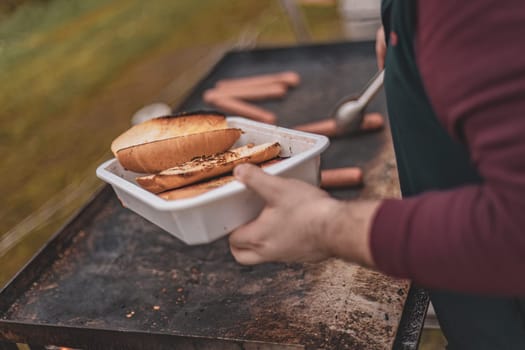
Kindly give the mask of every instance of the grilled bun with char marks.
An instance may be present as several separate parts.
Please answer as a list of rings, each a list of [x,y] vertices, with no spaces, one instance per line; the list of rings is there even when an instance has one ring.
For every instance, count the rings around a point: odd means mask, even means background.
[[[139,124],[132,127],[115,139],[111,146],[111,150],[120,163],[125,169],[141,173],[156,173],[183,163],[197,157],[208,156],[228,150],[238,139],[242,133],[240,129],[228,127],[225,115],[214,112],[194,112],[190,114],[181,114],[155,118]]]
[[[209,179],[232,171],[235,166],[242,163],[247,163],[258,164],[274,158],[278,156],[281,150],[279,143],[266,143],[255,146],[251,144],[211,156],[205,156],[199,157],[178,166],[162,171],[157,174],[143,176],[136,178],[137,183],[145,189],[154,193],[159,193],[194,183],[205,179]]]
[[[158,196],[166,200],[176,200],[188,198],[195,197],[229,183],[235,180],[235,177],[229,173],[226,175],[221,175],[221,176],[206,180],[179,188],[166,191],[158,194]],[[274,158],[274,159],[258,164],[262,168],[273,165],[283,160],[285,158]]]

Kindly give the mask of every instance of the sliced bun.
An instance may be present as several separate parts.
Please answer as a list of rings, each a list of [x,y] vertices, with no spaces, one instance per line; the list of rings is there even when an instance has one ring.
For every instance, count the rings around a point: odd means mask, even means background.
[[[226,151],[235,143],[242,133],[241,129],[228,128],[226,120],[224,115],[212,112],[198,112],[191,114],[187,114],[155,118],[134,126],[115,139],[111,146],[111,150],[124,168],[132,171],[144,173],[155,173],[200,156],[207,156]]]
[[[139,177],[136,179],[137,183],[147,190],[154,193],[158,193],[190,184],[206,179],[212,178],[232,171],[237,164],[249,162],[249,163],[258,164],[271,159],[277,157],[281,149],[279,143],[266,143],[257,146],[249,145],[244,146],[222,153],[211,156],[200,157],[180,165],[163,171],[157,174]]]
[[[185,136],[175,137],[163,140],[150,142],[144,144],[123,149],[117,152],[117,157],[124,168],[137,172],[146,173],[155,173],[172,167],[178,164],[181,164],[199,156],[207,156],[222,152],[230,148],[242,134],[242,130],[230,128],[231,129],[214,130],[202,132]]]
[[[166,200],[174,200],[188,198],[200,195],[201,194],[224,185],[235,180],[235,176],[229,175],[216,178],[206,181],[176,189],[170,190],[157,195]]]
[[[194,184],[160,193],[159,192],[158,196],[166,200],[175,200],[188,198],[197,196],[222,186],[235,180],[235,177],[231,175],[224,175],[220,177],[214,178],[201,182]],[[277,163],[283,160],[283,158],[276,158],[264,162],[260,164],[261,168],[267,167]]]

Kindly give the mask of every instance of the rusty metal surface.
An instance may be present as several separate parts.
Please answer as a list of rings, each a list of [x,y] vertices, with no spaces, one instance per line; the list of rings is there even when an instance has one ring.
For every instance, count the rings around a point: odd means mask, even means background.
[[[295,265],[269,264],[253,267],[244,267],[234,263],[224,239],[207,246],[189,247],[137,216],[120,207],[115,198],[109,197],[107,203],[93,220],[93,224],[78,232],[75,243],[63,252],[60,258],[1,316],[6,319],[81,327],[136,330],[167,334],[196,336],[303,345],[314,348],[365,348],[376,349],[393,340],[406,292],[404,283],[390,280],[378,274],[335,260],[316,265]]]
[[[251,267],[239,266],[230,256],[226,238],[204,246],[187,246],[159,228],[121,206],[111,189],[106,187],[70,225],[66,226],[0,294],[0,339],[39,344],[53,344],[96,349],[126,348],[133,349],[159,348],[258,349],[302,348],[313,349],[390,349],[394,343],[410,284],[339,260],[332,260],[319,264],[267,264]],[[181,106],[181,110],[205,108],[200,98],[203,90],[222,77],[239,76],[293,68],[301,74],[304,82],[284,100],[260,104],[277,112],[281,125],[289,126],[328,116],[327,112],[342,96],[358,91],[375,70],[372,43],[304,47],[232,53],[226,56],[195,89]],[[337,138],[322,157],[322,166],[326,168],[349,165],[361,165],[365,171],[366,187],[359,189],[334,191],[332,195],[343,198],[376,198],[398,195],[398,187],[389,132]],[[371,107],[373,111],[386,112],[384,97],[379,97]],[[420,327],[423,319],[413,322]]]

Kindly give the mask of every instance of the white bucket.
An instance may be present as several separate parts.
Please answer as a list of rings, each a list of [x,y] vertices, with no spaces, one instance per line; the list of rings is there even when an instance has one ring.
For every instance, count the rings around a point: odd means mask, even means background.
[[[380,4],[381,0],[339,0],[339,12],[343,21],[343,28],[345,36],[350,40],[355,41],[374,40],[377,30],[381,25]]]

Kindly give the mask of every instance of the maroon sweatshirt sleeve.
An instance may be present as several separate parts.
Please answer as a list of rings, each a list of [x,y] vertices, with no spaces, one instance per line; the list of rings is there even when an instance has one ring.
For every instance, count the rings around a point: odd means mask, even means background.
[[[448,0],[423,0],[418,3],[418,24],[416,44],[416,55],[424,86],[439,119],[450,134],[468,147],[471,158],[483,179],[483,183],[440,192],[430,192],[402,200],[387,200],[380,206],[373,223],[371,234],[371,249],[378,268],[393,275],[410,278],[417,282],[429,287],[476,293],[516,296],[525,294],[525,8],[523,0],[501,1],[482,0],[462,2]]]

